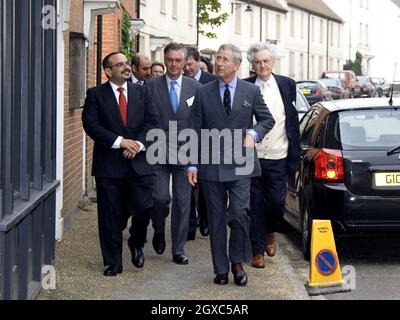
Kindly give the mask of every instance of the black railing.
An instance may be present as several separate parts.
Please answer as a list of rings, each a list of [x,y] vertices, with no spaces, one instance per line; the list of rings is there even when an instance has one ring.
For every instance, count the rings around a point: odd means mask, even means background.
[[[56,30],[42,28],[42,10],[44,6],[49,5],[56,9],[56,0],[0,0],[0,126],[1,132],[0,149],[0,299],[32,299],[41,288],[42,266],[53,264],[54,258],[55,228],[55,194],[58,183],[55,178],[56,158]]]

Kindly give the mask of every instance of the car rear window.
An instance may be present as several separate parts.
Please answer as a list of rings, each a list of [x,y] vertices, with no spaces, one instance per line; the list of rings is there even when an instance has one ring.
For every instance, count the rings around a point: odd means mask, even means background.
[[[336,118],[336,124],[334,125],[335,139],[341,143],[343,150],[355,150],[378,149],[389,149],[400,144],[400,110],[390,109],[373,109],[367,110],[350,111],[341,111]]]
[[[298,83],[297,86],[300,90],[305,90],[303,89],[310,90],[314,90],[319,89],[319,87],[317,83],[313,82],[301,82],[303,83]]]
[[[339,72],[337,73],[327,73],[324,75],[328,78],[339,79],[345,80],[345,74],[343,73],[339,73]]]
[[[320,81],[322,82],[328,86],[337,86],[339,85],[339,81],[338,80],[330,79],[324,79]]]

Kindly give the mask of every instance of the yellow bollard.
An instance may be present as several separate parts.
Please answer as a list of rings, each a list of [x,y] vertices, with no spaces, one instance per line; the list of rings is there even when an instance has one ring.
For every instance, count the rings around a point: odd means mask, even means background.
[[[306,288],[310,296],[329,294],[343,292],[349,292],[351,288],[346,288],[342,276],[339,260],[337,254],[331,222],[328,220],[313,220],[312,228],[311,243],[310,272],[309,281],[306,285]]]

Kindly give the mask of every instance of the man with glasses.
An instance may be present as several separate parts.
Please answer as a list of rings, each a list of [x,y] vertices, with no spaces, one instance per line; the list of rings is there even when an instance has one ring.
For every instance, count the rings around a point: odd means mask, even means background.
[[[115,52],[106,56],[103,61],[103,68],[109,82],[88,90],[82,117],[83,124],[85,131],[95,142],[94,147],[92,173],[96,180],[98,211],[99,235],[104,264],[106,268],[104,272],[104,276],[115,276],[122,272],[122,235],[121,218],[127,210],[132,215],[133,225],[129,232],[131,236],[128,242],[132,255],[132,263],[138,268],[143,267],[144,257],[142,249],[145,241],[146,232],[153,203],[152,199],[153,185],[153,168],[147,163],[145,151],[148,146],[146,139],[147,131],[159,127],[159,115],[154,105],[149,90],[145,87],[127,82],[131,75],[131,67],[125,56],[119,52]]]

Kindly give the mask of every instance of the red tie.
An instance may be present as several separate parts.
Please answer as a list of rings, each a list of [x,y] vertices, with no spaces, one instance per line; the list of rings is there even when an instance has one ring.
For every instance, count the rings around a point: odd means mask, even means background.
[[[118,90],[120,94],[119,99],[119,107],[121,116],[124,126],[128,125],[127,124],[127,101],[124,93],[125,89],[123,87],[119,87]]]

